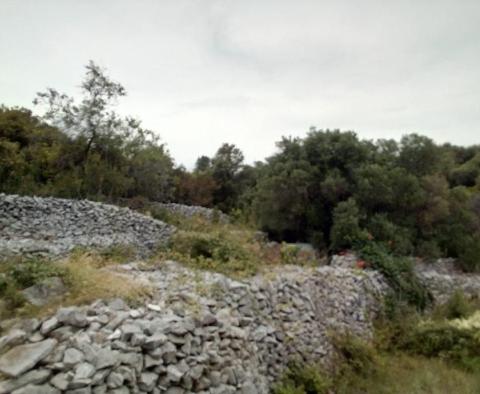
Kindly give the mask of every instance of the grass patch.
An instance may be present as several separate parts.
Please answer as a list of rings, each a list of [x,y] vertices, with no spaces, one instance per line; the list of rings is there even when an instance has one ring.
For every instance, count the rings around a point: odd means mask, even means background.
[[[0,318],[6,318],[43,315],[51,312],[60,306],[87,304],[97,299],[104,299],[120,297],[131,303],[134,303],[150,295],[149,287],[132,282],[128,277],[113,272],[107,269],[108,266],[124,262],[127,255],[124,250],[87,252],[77,249],[67,258],[63,260],[52,261],[43,259],[13,259],[1,265],[0,282]],[[27,303],[21,292],[24,289],[36,284],[49,277],[61,277],[68,291],[61,297],[54,300],[42,307],[37,307]]]
[[[239,278],[251,276],[273,265],[284,264],[314,264],[319,262],[315,259],[301,253],[300,249],[292,245],[282,244],[269,244],[262,240],[254,230],[242,225],[208,220],[200,216],[189,218],[178,216],[170,215],[170,223],[175,225],[179,229],[172,237],[169,243],[159,249],[158,254],[151,260],[154,262],[167,259],[179,261],[193,268],[208,270]]]

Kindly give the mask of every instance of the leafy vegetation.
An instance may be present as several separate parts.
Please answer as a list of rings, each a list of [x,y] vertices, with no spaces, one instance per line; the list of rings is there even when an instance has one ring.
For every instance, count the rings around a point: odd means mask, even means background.
[[[390,314],[395,312],[393,309],[405,304],[412,306],[421,311],[431,304],[432,300],[432,296],[421,282],[415,273],[412,260],[407,257],[400,257],[392,255],[383,245],[372,242],[368,242],[361,250],[361,257],[367,261],[371,267],[379,271],[383,274],[389,285],[392,292],[387,299],[387,309]]]
[[[218,208],[267,232],[272,240],[292,242],[310,242],[321,250],[332,252],[344,249],[360,249],[368,239],[377,242],[396,255],[415,255],[426,258],[446,256],[458,258],[461,269],[474,272],[480,269],[480,146],[460,147],[447,144],[440,145],[428,138],[417,134],[406,135],[399,142],[392,140],[362,140],[353,132],[311,129],[305,138],[283,138],[277,145],[279,151],[264,161],[246,166],[243,154],[235,145],[224,143],[212,157],[200,156],[192,172],[175,165],[165,146],[152,131],[143,128],[138,120],[118,115],[114,109],[114,104],[126,94],[124,87],[107,76],[104,70],[90,61],[80,88],[80,102],[51,88],[38,94],[35,103],[43,113],[42,117],[33,116],[28,109],[0,107],[0,192],[45,195],[110,201],[137,207],[149,201],[172,201]]]
[[[457,293],[444,305],[439,306],[430,317],[422,317],[414,310],[404,309],[400,314],[378,322],[374,342],[368,343],[349,335],[333,336],[333,342],[337,355],[333,369],[315,365],[292,364],[274,390],[274,394],[340,394],[363,393],[367,394],[406,393],[446,393],[472,394],[480,391],[480,360],[479,356],[480,324],[480,311],[472,312],[478,305],[478,301],[467,299],[462,293]],[[466,313],[470,317],[458,319],[451,319],[457,312]]]
[[[127,261],[131,251],[127,248],[113,247],[104,251],[88,251],[77,249],[66,259],[57,261],[36,258],[22,259],[16,258],[7,260],[0,265],[0,318],[5,318],[17,316],[26,316],[44,314],[60,305],[76,305],[88,303],[100,298],[122,297],[133,302],[149,294],[149,289],[133,283],[129,280],[104,268]],[[68,290],[62,297],[53,300],[44,307],[36,307],[27,303],[21,291],[51,277],[60,277]]]
[[[154,263],[159,260],[168,259],[179,261],[193,268],[206,269],[236,277],[243,277],[250,276],[269,266],[281,264],[288,264],[305,265],[319,263],[315,255],[303,253],[296,245],[280,244],[268,245],[264,240],[258,237],[256,232],[247,226],[210,221],[200,216],[189,218],[162,213],[163,220],[176,225],[179,230],[171,239],[168,244],[160,248],[157,255],[152,259]]]

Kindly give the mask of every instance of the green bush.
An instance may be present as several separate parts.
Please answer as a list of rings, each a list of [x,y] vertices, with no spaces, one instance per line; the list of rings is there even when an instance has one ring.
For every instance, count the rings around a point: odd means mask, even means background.
[[[280,383],[274,386],[273,391],[274,394],[325,394],[329,393],[333,383],[331,379],[326,374],[322,372],[322,368],[315,366],[308,366],[296,363],[291,363]]]
[[[0,296],[2,296],[5,292],[8,286],[8,279],[6,275],[0,273]]]
[[[423,258],[433,259],[437,259],[441,257],[442,253],[437,241],[433,240],[421,240],[423,241],[419,241],[415,250],[416,255]]]
[[[418,325],[403,341],[400,347],[411,353],[422,355],[428,357],[439,357],[456,363],[463,367],[470,369],[475,369],[480,367],[480,338],[476,329],[464,329],[453,326],[447,322],[441,323],[430,323]]]
[[[46,278],[56,276],[61,276],[65,273],[62,269],[46,260],[31,258],[33,259],[21,260],[14,262],[8,263],[8,268],[6,273],[7,277],[14,281],[17,287],[23,289],[32,286]]]
[[[239,235],[237,238],[234,234],[218,231],[214,231],[202,233],[195,231],[178,231],[173,237],[165,249],[160,252],[163,257],[175,259],[192,266],[196,268],[211,270],[231,275],[246,276],[256,273],[259,263],[259,257],[252,248],[251,250],[252,245],[245,239]]]
[[[346,334],[333,337],[333,343],[338,355],[339,359],[336,364],[340,365],[339,375],[352,374],[363,376],[370,376],[376,373],[377,367],[377,354],[375,348],[369,343],[357,337],[350,334]]]
[[[467,318],[473,314],[477,306],[471,299],[468,299],[462,291],[458,290],[452,295],[446,303],[437,307],[434,312],[434,316],[438,319],[439,318],[447,319],[448,320],[462,318]]]
[[[280,257],[283,264],[296,264],[298,260],[300,249],[298,246],[285,243],[282,243],[281,246],[280,253]]]
[[[132,246],[128,245],[117,244],[115,245],[111,245],[110,247],[99,250],[99,255],[105,259],[114,261],[118,263],[125,263],[135,258],[136,254],[135,250]]]
[[[150,214],[154,219],[162,221],[166,223],[171,223],[173,219],[171,214],[164,208],[154,204],[153,204],[148,207],[148,211]]]
[[[480,271],[480,237],[471,237],[466,239],[464,247],[462,251],[459,256],[459,262],[461,269],[467,272],[476,272]]]
[[[423,310],[432,303],[432,296],[425,286],[421,283],[414,271],[411,259],[404,257],[392,256],[383,245],[373,242],[368,242],[360,251],[361,257],[369,263],[371,267],[379,271],[384,275],[392,290],[391,301],[391,308],[396,305],[405,303],[414,306],[419,310]]]

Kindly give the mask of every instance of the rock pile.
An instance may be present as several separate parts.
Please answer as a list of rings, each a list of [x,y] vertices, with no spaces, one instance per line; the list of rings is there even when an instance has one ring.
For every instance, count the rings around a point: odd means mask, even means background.
[[[25,197],[21,196],[0,194],[0,255],[21,254],[38,254],[52,256],[63,255],[77,246],[86,247],[104,248],[115,245],[126,245],[134,247],[140,254],[145,254],[160,242],[166,241],[174,229],[162,222],[134,212],[126,208],[120,208],[110,205],[83,200],[72,200],[52,198]]]
[[[290,359],[328,362],[333,352],[327,336],[329,330],[351,330],[366,337],[372,334],[371,320],[378,310],[378,299],[386,288],[380,276],[374,273],[359,273],[351,270],[323,267],[316,269],[288,267],[242,282],[235,281],[219,274],[191,271],[169,261],[157,269],[146,270],[135,264],[115,268],[133,279],[150,282],[154,290],[153,299],[141,307],[130,308],[118,299],[108,303],[99,301],[87,307],[61,309],[53,316],[43,320],[23,321],[0,340],[0,371],[10,378],[0,384],[0,393],[12,392],[16,394],[35,393],[151,393],[267,393],[269,387],[284,370]]]
[[[183,216],[189,218],[196,216],[200,216],[210,221],[217,220],[223,223],[228,223],[230,220],[229,216],[225,214],[220,211],[214,209],[197,206],[191,206],[182,204],[174,203],[156,203],[155,206],[164,209],[168,212],[174,214]]]

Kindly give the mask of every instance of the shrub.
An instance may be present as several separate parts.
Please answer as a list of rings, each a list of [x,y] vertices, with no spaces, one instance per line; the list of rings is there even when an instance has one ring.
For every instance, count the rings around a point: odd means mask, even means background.
[[[325,394],[329,393],[333,383],[331,379],[324,373],[320,367],[316,366],[308,366],[296,363],[291,363],[280,383],[274,386],[273,391],[274,394]]]
[[[360,252],[361,257],[365,260],[375,269],[379,271],[384,275],[392,290],[391,301],[390,299],[392,309],[399,304],[405,303],[414,306],[419,310],[424,310],[432,301],[432,296],[416,275],[414,271],[412,261],[406,257],[400,257],[391,255],[383,246],[374,242],[370,242],[363,247]]]
[[[347,334],[336,336],[333,337],[333,343],[339,358],[336,364],[340,365],[339,375],[343,375],[352,373],[357,375],[366,376],[370,376],[376,372],[377,368],[377,356],[375,348],[371,344],[364,341],[359,338],[347,333]]]
[[[8,279],[6,275],[1,273],[0,274],[0,296],[2,296],[5,292],[7,288],[8,284]]]
[[[441,318],[449,320],[453,319],[466,318],[473,314],[476,308],[476,306],[472,300],[467,298],[463,292],[457,289],[454,293],[445,304],[438,306],[435,310],[433,314],[437,319]]]
[[[455,326],[447,322],[439,323],[430,322],[425,324],[421,324],[406,337],[403,342],[401,347],[411,353],[418,354],[428,357],[438,357],[449,360],[469,369],[474,369],[480,367],[480,338],[476,329],[463,329]]]
[[[471,237],[466,240],[463,248],[459,255],[459,262],[460,268],[466,272],[476,272],[480,271],[480,237]]]
[[[157,220],[163,221],[163,222],[172,224],[174,223],[171,223],[173,219],[171,214],[169,213],[167,209],[166,209],[157,205],[153,204],[149,206],[148,211],[153,218]]]
[[[418,242],[417,246],[415,251],[418,256],[423,258],[436,259],[442,256],[442,253],[437,241],[433,240],[423,240]]]
[[[240,234],[234,235],[219,231],[213,231],[205,233],[201,233],[196,231],[178,231],[172,238],[166,249],[160,251],[161,257],[175,259],[192,266],[196,268],[212,270],[226,274],[231,274],[241,276],[247,276],[255,273],[259,265],[259,260],[257,255],[253,249],[253,245]]]
[[[65,273],[60,267],[46,260],[31,258],[33,259],[21,260],[14,262],[8,263],[7,276],[12,279],[19,288],[26,288],[32,286],[41,281],[49,277],[57,276],[61,276]]]
[[[111,261],[118,263],[125,263],[135,258],[136,254],[135,249],[130,245],[117,244],[115,245],[111,245],[110,247],[99,250],[98,253],[100,257],[106,260]]]
[[[280,254],[281,260],[283,264],[296,264],[298,260],[300,249],[298,246],[289,244],[282,242],[280,250]]]

